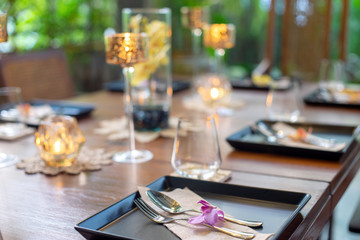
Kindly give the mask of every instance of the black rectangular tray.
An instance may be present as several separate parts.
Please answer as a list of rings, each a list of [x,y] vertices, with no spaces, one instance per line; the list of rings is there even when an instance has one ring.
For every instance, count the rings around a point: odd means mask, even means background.
[[[335,102],[335,101],[324,98],[322,94],[320,89],[317,89],[307,95],[303,98],[304,102],[309,105],[322,106],[336,107],[355,108],[360,109],[360,103],[353,103]]]
[[[76,103],[67,101],[51,100],[39,99],[35,99],[30,101],[30,104],[34,106],[49,105],[54,111],[57,115],[67,115],[79,118],[85,117],[91,114],[92,111],[94,110],[95,106],[91,104],[80,103]]]
[[[338,161],[350,147],[352,144],[356,144],[355,141],[356,136],[360,131],[360,126],[346,126],[332,125],[313,123],[298,123],[284,122],[287,124],[295,128],[302,127],[306,129],[310,127],[312,128],[312,134],[320,137],[333,138],[338,142],[346,142],[347,144],[343,150],[336,152],[332,151],[303,148],[287,146],[267,141],[265,136],[260,133],[250,125],[238,131],[226,139],[229,144],[237,150],[268,153],[311,158],[331,160]],[[277,122],[276,121],[266,120],[258,120],[270,127]]]
[[[218,207],[236,217],[246,219],[254,219],[263,221],[263,228],[255,230],[260,232],[269,233],[276,233],[272,239],[283,239],[286,229],[295,229],[303,218],[299,212],[311,197],[309,194],[296,192],[283,191],[212,182],[169,176],[163,176],[147,186],[151,189],[162,191],[169,191],[178,188],[183,188],[187,187]],[[81,222],[76,225],[75,229],[87,239],[179,239],[164,226],[155,223],[150,220],[137,209],[132,201],[140,194],[136,192]]]
[[[125,81],[113,81],[115,82],[110,82],[105,84],[105,86],[104,86],[106,90],[114,92],[124,92],[124,87],[125,89],[124,82]],[[190,88],[191,87],[191,83],[186,81],[178,80],[173,80],[172,85],[173,93],[176,93]]]
[[[268,91],[270,87],[268,86],[259,86],[253,83],[251,77],[250,77],[239,78],[241,79],[235,78],[230,79],[230,81],[232,88],[237,89],[244,89],[255,90]],[[290,89],[291,85],[290,81],[286,81],[285,78],[282,80],[284,83],[285,84],[280,84],[277,88],[277,90],[283,91],[281,90],[286,90]]]

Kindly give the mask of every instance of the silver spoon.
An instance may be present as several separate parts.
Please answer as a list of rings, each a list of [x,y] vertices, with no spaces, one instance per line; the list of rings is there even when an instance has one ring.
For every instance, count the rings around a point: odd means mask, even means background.
[[[191,211],[200,213],[202,212],[194,209],[185,209],[176,201],[170,197],[158,191],[150,190],[149,189],[146,193],[150,200],[156,205],[160,208],[167,212],[175,214],[184,213],[182,212]],[[225,220],[233,222],[238,224],[243,225],[250,227],[260,227],[262,226],[262,222],[258,221],[251,221],[236,219],[232,217],[226,216],[225,215]]]

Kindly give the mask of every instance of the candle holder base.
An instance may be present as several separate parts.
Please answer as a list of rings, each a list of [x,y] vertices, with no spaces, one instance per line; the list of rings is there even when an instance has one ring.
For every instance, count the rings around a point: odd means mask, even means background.
[[[119,152],[114,154],[113,159],[115,162],[130,163],[140,163],[148,161],[152,159],[153,158],[153,154],[150,151],[146,150],[132,150],[134,151],[129,151]]]

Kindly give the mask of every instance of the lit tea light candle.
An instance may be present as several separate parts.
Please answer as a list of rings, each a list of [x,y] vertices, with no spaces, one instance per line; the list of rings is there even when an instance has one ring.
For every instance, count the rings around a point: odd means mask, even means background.
[[[222,103],[220,102],[224,101],[231,91],[231,86],[227,80],[227,79],[221,76],[211,75],[206,75],[208,76],[203,76],[199,83],[201,83],[197,88],[198,93],[203,101],[205,103],[209,105],[213,105],[217,103]]]
[[[226,49],[234,47],[235,43],[235,26],[232,24],[212,24],[205,27],[204,28],[204,45],[208,47],[211,47],[215,49]]]
[[[7,40],[7,14],[5,13],[0,13],[0,42],[6,42]]]
[[[38,147],[40,154],[42,158],[48,166],[58,167],[62,167],[71,166],[75,162],[79,152],[85,140],[77,124],[76,119],[69,116],[53,116],[47,118],[40,123],[38,130],[35,135],[35,142]]]
[[[182,18],[181,18],[183,26],[190,29],[202,29],[204,25],[208,23],[209,17],[209,8],[207,7],[182,7],[181,10]]]

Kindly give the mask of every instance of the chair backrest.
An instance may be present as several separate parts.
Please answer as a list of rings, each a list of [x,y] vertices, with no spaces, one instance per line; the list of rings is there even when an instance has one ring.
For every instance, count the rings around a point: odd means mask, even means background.
[[[30,100],[35,98],[52,99],[64,99],[75,95],[74,84],[71,77],[66,58],[64,53],[62,50],[54,49],[35,52],[30,52],[23,54],[15,54],[3,55],[0,61],[0,85],[5,86],[16,86],[21,88],[23,100]]]
[[[316,78],[322,59],[329,58],[330,54],[331,31],[332,13],[332,9],[334,4],[333,0],[312,1],[292,0],[271,0],[266,36],[266,41],[264,57],[262,64],[266,63],[267,68],[263,68],[262,73],[268,72],[275,62],[275,54],[276,42],[279,43],[280,58],[279,65],[284,75],[291,75],[295,72],[301,72],[305,78],[312,80]],[[345,61],[347,53],[347,31],[349,4],[349,0],[341,0],[342,4],[339,35],[337,40],[338,44],[336,44],[339,58]],[[276,24],[276,14],[275,7],[277,3],[282,4],[283,12],[280,19],[281,23],[281,29],[277,30],[275,26]]]

